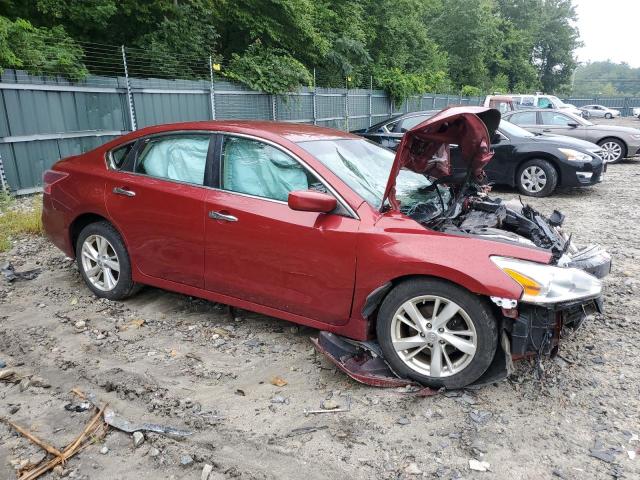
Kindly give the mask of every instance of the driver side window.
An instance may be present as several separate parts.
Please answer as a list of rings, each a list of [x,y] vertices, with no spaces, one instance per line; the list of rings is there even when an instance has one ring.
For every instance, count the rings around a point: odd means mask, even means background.
[[[242,193],[259,197],[286,202],[289,192],[299,190],[313,190],[327,193],[324,185],[310,172],[296,160],[279,149],[260,141],[241,137],[225,136],[222,149],[221,172],[222,189],[233,192]]]

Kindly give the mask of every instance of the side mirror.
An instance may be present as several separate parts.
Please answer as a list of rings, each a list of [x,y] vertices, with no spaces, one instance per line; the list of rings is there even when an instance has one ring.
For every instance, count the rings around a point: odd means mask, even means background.
[[[580,125],[577,123],[568,123],[567,125],[572,128],[576,128]]]
[[[324,193],[308,190],[291,191],[288,196],[288,205],[292,210],[299,211],[326,213],[333,211],[337,206],[337,200],[332,196]]]

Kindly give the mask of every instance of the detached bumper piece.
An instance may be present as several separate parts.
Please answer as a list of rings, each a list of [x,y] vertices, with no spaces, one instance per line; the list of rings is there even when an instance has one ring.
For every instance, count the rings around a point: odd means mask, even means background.
[[[336,335],[330,332],[320,331],[317,338],[310,338],[316,350],[324,355],[339,369],[358,382],[371,386],[387,388],[414,387],[413,389],[408,388],[407,393],[422,397],[431,396],[439,393],[445,389],[436,390],[422,385],[412,380],[399,377],[391,369],[383,357],[379,346],[375,341],[360,342]],[[510,363],[510,358],[499,344],[492,363],[484,374],[474,383],[464,388],[470,388],[479,387],[503,380],[507,377]]]
[[[582,302],[561,305],[539,306],[520,304],[518,316],[513,321],[510,333],[511,339],[511,353],[515,359],[536,355],[550,355],[556,353],[562,330],[568,328],[575,330],[580,327],[586,318],[590,315],[603,312],[603,304],[602,297]]]

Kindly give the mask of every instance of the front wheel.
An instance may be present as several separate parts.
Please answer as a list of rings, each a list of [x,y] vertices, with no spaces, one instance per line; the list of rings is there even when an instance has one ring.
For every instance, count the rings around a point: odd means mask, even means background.
[[[376,327],[378,341],[386,359],[395,373],[402,377],[410,378],[430,387],[461,388],[475,382],[487,369],[493,360],[498,340],[496,321],[491,311],[479,298],[458,286],[436,279],[416,279],[401,283],[388,294],[381,306]]]
[[[558,179],[558,174],[553,165],[546,160],[538,159],[533,159],[526,162],[519,168],[516,179],[516,185],[521,192],[526,195],[536,197],[543,197],[548,196],[553,193],[557,185]]]
[[[600,141],[598,144],[603,150],[602,157],[605,162],[610,163],[616,163],[623,159],[626,155],[626,146],[620,140],[613,138],[608,138]]]
[[[605,115],[605,119],[612,119],[613,117],[611,113],[606,113]]]

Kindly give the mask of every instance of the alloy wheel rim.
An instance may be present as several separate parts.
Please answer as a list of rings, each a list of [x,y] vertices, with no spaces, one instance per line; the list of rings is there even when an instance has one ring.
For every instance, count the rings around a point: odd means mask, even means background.
[[[82,265],[85,274],[90,283],[98,289],[102,291],[111,291],[117,286],[120,274],[120,265],[118,256],[110,242],[104,237],[100,235],[91,235],[84,240],[81,251]]]
[[[428,295],[413,298],[403,303],[395,313],[391,323],[391,334],[392,346],[401,360],[410,368],[420,374],[434,378],[448,377],[459,373],[469,366],[475,356],[477,349],[477,335],[475,327],[466,311],[456,303],[443,297]]]
[[[620,157],[622,153],[622,149],[620,145],[614,142],[607,142],[601,145],[603,151],[603,157],[605,161],[616,161]]]
[[[535,166],[530,166],[524,169],[521,175],[521,182],[525,190],[532,193],[536,193],[541,191],[546,186],[547,182],[547,177],[545,172],[542,168]]]

